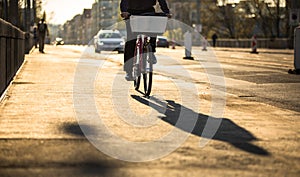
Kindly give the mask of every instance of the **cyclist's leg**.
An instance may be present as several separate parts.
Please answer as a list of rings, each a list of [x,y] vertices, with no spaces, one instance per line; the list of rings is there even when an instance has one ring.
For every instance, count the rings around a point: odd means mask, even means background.
[[[124,70],[126,73],[126,79],[128,80],[132,80],[132,73],[133,61],[134,53],[136,42],[136,37],[131,31],[130,25],[130,21],[128,20],[125,21],[126,24],[127,38],[126,44],[125,42],[124,59]]]
[[[152,48],[152,52],[155,53],[156,51],[156,37],[151,37],[150,39],[150,43]]]
[[[124,71],[128,72],[132,72],[132,68],[133,62],[134,53],[136,42],[136,40],[130,40],[132,41],[128,41],[125,43],[124,60]]]

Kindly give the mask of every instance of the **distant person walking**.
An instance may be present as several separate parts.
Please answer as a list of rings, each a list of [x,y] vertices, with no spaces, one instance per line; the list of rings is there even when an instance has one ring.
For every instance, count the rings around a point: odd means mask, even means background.
[[[37,26],[35,25],[33,28],[34,44],[36,49],[38,46],[38,36],[37,32],[38,34],[37,30]]]
[[[213,47],[216,47],[216,44],[218,37],[216,33],[214,33],[212,37],[213,45]]]
[[[44,47],[45,39],[46,35],[49,36],[49,32],[48,29],[47,24],[46,24],[44,19],[41,19],[41,20],[38,25],[38,30],[39,46],[39,52],[44,53]]]

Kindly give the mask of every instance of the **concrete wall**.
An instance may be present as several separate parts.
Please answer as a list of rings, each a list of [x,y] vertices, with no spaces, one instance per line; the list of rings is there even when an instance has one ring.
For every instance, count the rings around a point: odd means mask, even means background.
[[[12,80],[18,70],[22,64],[24,60],[25,53],[27,53],[30,47],[29,43],[30,39],[30,35],[28,36],[27,43],[27,47],[25,47],[26,42],[25,33],[11,24],[1,19],[0,20],[0,96],[2,95],[5,90]]]

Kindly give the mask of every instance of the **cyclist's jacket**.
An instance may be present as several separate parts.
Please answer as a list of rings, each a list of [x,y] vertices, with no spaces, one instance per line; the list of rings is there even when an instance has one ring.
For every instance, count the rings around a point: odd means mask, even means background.
[[[157,2],[158,1],[161,9],[163,12],[168,14],[170,12],[167,4],[165,0],[121,0],[120,6],[121,12],[128,12],[132,14],[137,14],[149,12],[154,12],[155,10],[153,6],[155,6]]]

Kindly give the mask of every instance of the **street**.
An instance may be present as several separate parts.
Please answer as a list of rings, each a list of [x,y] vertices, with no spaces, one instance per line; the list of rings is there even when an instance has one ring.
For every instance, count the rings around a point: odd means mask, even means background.
[[[81,46],[54,46],[46,45],[44,55],[35,50],[25,58],[25,62],[10,86],[0,105],[0,176],[136,176],[296,176],[300,175],[299,135],[300,119],[300,75],[291,75],[286,72],[293,67],[293,50],[258,49],[259,54],[250,54],[250,49],[232,48],[210,48],[207,52],[195,46],[192,51],[195,60],[184,60],[184,48],[176,46],[175,50],[167,48],[158,48],[156,54],[158,62],[154,68],[153,86],[150,98],[144,98],[142,94],[134,90],[132,82],[126,82],[124,78],[123,65],[123,54],[104,52],[96,54],[93,47]]]

